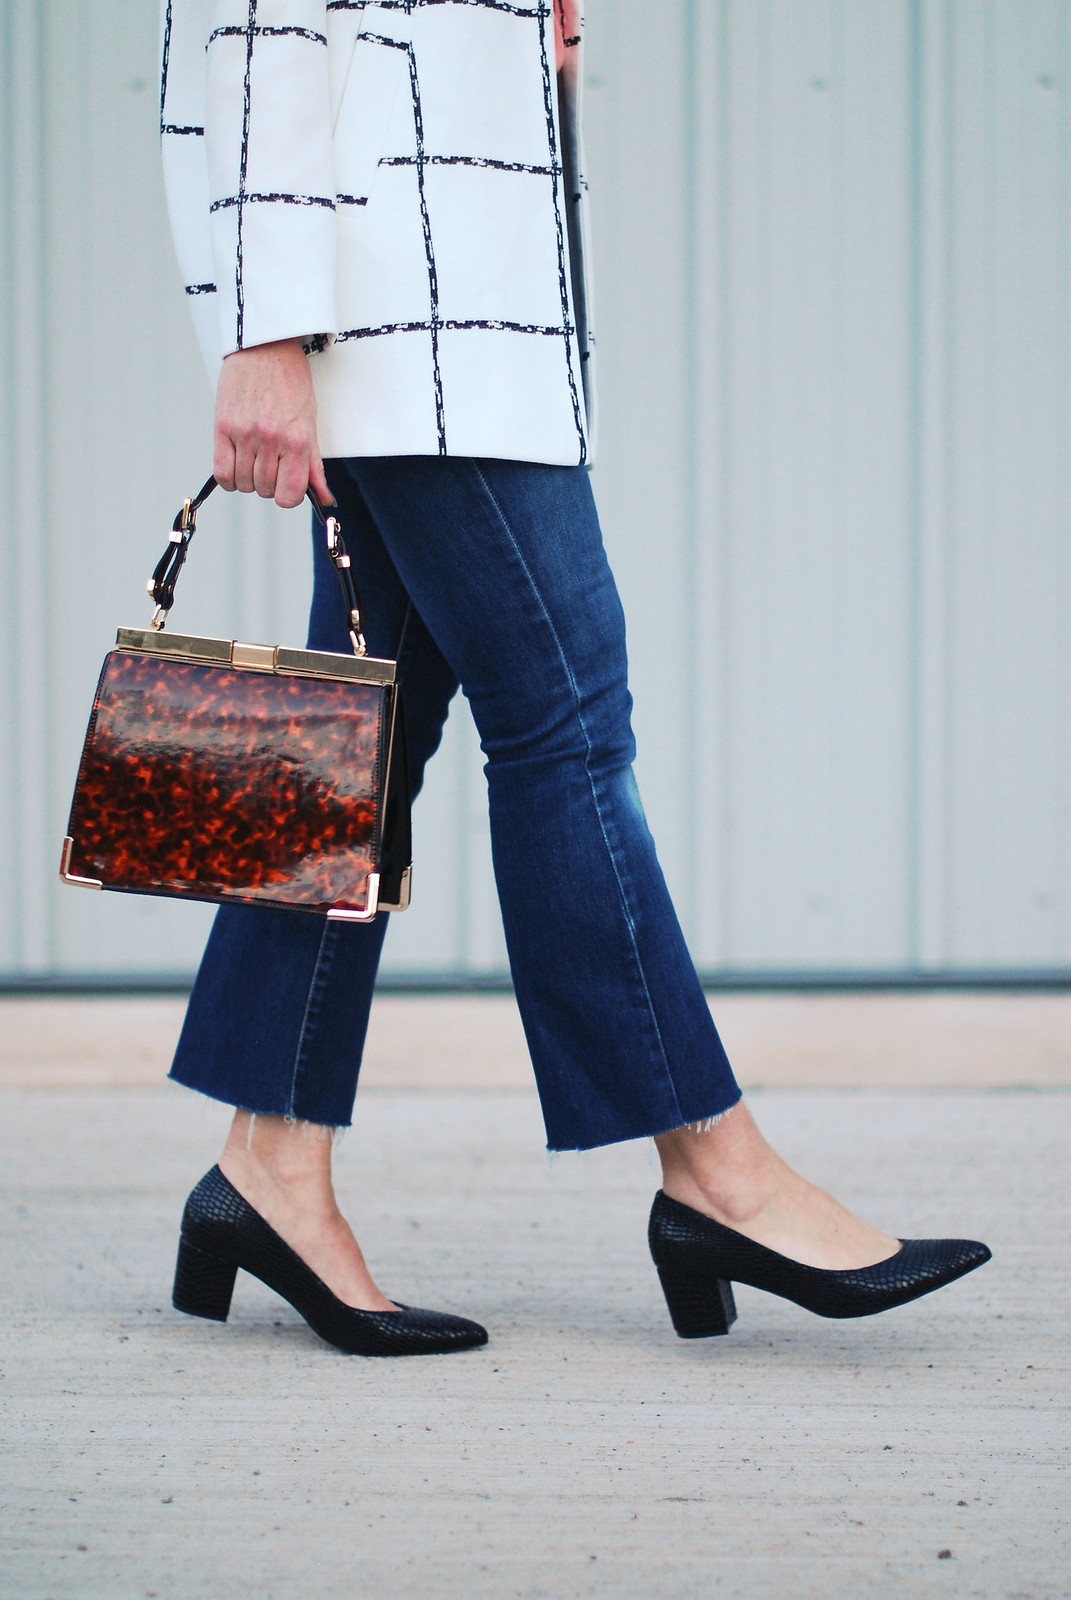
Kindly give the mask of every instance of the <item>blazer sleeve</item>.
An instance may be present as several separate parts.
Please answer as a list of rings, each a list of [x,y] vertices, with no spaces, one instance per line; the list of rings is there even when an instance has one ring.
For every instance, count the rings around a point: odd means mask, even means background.
[[[202,13],[207,19],[204,131],[209,194],[209,217],[223,354],[282,338],[325,336],[337,331],[335,303],[336,225],[325,0],[206,0]]]

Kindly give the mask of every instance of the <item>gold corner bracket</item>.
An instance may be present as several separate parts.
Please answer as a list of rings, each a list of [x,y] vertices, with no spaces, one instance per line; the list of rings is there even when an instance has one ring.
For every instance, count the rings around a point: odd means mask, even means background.
[[[393,904],[380,902],[379,910],[389,912],[402,912],[409,908],[411,896],[411,867],[407,867],[402,871],[398,902]]]
[[[63,844],[59,874],[63,882],[70,885],[99,890],[103,890],[103,883],[99,880],[83,877],[70,873],[69,867],[74,841],[71,836],[66,836]]]
[[[364,910],[359,910],[337,907],[330,908],[325,915],[330,920],[362,923],[372,921],[379,910],[379,895],[380,873],[373,872],[368,874],[366,882],[366,904]]]

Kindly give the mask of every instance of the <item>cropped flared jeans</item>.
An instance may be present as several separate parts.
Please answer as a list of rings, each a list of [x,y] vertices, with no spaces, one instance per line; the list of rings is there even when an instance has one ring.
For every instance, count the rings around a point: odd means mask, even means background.
[[[439,741],[450,702],[459,685],[469,701],[486,759],[494,867],[515,991],[534,1067],[550,1149],[582,1149],[657,1133],[718,1116],[740,1097],[673,909],[635,785],[623,613],[605,553],[586,469],[455,457],[391,457],[328,461],[328,475],[364,601],[369,652],[398,660],[414,795]],[[241,1108],[339,1127],[351,1120],[364,1039],[388,914],[364,926],[282,911],[225,906],[216,917],[193,992],[170,1076],[176,1081]],[[346,620],[332,567],[315,528],[314,585],[309,648],[349,651]]]

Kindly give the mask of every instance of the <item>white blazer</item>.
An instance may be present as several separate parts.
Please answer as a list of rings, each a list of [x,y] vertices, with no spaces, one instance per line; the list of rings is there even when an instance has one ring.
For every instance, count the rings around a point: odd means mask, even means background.
[[[586,204],[578,128],[581,48],[577,0],[553,0],[565,22],[564,66],[555,72],[555,20],[548,0],[163,0],[161,127],[168,205],[186,291],[213,382],[226,353],[294,335],[307,340],[318,401],[323,456],[452,454],[574,464],[590,459],[591,345],[581,243]]]

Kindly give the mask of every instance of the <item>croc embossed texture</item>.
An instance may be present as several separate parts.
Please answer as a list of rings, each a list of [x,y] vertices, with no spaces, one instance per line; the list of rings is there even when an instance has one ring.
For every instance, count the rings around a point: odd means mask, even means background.
[[[481,1346],[487,1342],[487,1331],[477,1323],[449,1314],[403,1306],[393,1312],[364,1311],[349,1307],[336,1296],[237,1191],[215,1165],[190,1194],[184,1211],[173,1294],[174,1308],[189,1314],[225,1322],[238,1268],[253,1274],[289,1302],[322,1339],[351,1355],[386,1356],[446,1353]]]
[[[731,1284],[738,1281],[780,1296],[824,1317],[841,1319],[868,1316],[908,1302],[959,1278],[990,1260],[991,1253],[984,1243],[963,1239],[901,1240],[901,1250],[878,1264],[852,1270],[824,1270],[796,1263],[658,1191],[653,1204],[649,1224],[649,1244],[676,1331],[685,1339],[727,1333],[736,1316]]]

